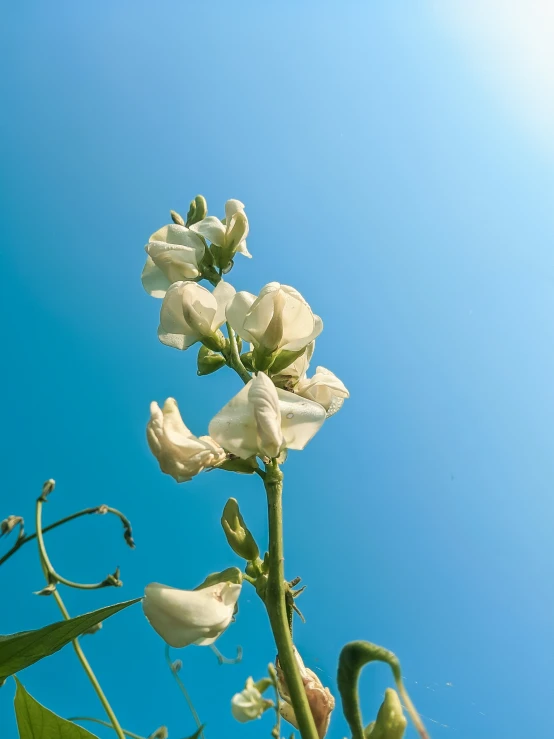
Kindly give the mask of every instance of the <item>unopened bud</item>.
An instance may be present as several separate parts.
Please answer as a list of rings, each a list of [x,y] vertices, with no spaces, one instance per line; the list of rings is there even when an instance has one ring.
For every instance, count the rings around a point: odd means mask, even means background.
[[[147,738],[150,739],[167,739],[168,737],[168,731],[167,727],[163,726],[161,726]]]
[[[189,210],[187,214],[186,226],[188,227],[202,220],[206,217],[208,210],[206,201],[204,197],[198,194],[195,199],[191,201]]]
[[[54,491],[55,487],[55,479],[48,479],[42,486],[41,498],[44,502],[47,496]]]
[[[15,527],[19,525],[23,525],[24,519],[20,516],[10,515],[5,519],[0,522],[0,536],[6,535],[10,533]]]
[[[252,535],[248,529],[240,512],[236,499],[230,498],[227,502],[223,511],[221,522],[228,542],[234,552],[248,561],[256,560],[259,556],[259,549]]]
[[[178,673],[182,668],[183,664],[181,660],[177,659],[172,663],[171,668],[174,673]]]
[[[364,731],[364,736],[368,739],[402,739],[407,725],[407,721],[403,714],[399,697],[395,690],[388,688],[385,692],[385,698],[379,710],[376,721],[371,723]]]
[[[222,367],[225,366],[226,362],[224,358],[220,353],[216,353],[207,348],[206,346],[202,345],[199,350],[197,360],[197,374],[200,376],[209,375],[216,371]]]
[[[185,226],[185,222],[181,215],[175,211],[171,210],[170,209],[170,214],[172,219],[174,223],[181,226]]]

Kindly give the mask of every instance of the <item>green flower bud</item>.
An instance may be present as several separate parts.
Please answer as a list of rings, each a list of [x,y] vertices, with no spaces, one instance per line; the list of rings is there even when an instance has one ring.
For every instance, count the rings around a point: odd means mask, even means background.
[[[199,194],[195,199],[190,202],[190,206],[187,215],[186,226],[188,227],[204,219],[207,214],[207,204],[205,198]]]
[[[175,211],[171,210],[170,209],[170,214],[172,219],[174,223],[178,225],[185,226],[185,222],[181,215]]]
[[[226,349],[226,340],[224,336],[220,330],[216,330],[218,331],[208,333],[201,336],[201,340],[203,345],[204,345],[209,349],[215,352],[220,352]]]
[[[379,710],[376,721],[367,726],[364,732],[365,739],[402,739],[407,725],[407,721],[403,714],[400,700],[396,691],[390,688],[385,691],[385,698]]]
[[[248,529],[240,512],[236,499],[230,498],[227,502],[223,511],[221,521],[228,543],[236,554],[248,561],[256,560],[259,555],[259,549],[252,535]]]
[[[226,364],[225,360],[221,354],[213,352],[205,346],[203,344],[199,350],[197,360],[197,374],[200,376],[208,375],[218,370]]]
[[[275,355],[271,352],[264,349],[260,347],[256,347],[252,354],[252,360],[253,368],[257,371],[266,371],[271,365],[274,359]]]

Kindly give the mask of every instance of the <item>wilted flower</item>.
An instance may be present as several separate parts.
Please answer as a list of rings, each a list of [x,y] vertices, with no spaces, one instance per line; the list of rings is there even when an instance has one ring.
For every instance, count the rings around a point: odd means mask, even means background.
[[[171,647],[183,647],[193,644],[203,646],[211,645],[231,623],[235,606],[241,591],[241,584],[222,582],[199,590],[190,591],[178,589],[156,583],[147,585],[142,603],[144,614],[154,629]]]
[[[294,648],[295,656],[318,734],[321,739],[325,736],[330,722],[331,714],[335,706],[335,700],[328,688],[324,687],[316,674],[305,666],[296,648]],[[298,725],[292,706],[287,684],[282,670],[277,663],[277,671],[279,692],[284,702],[280,704],[281,716],[298,729]]]
[[[185,350],[199,340],[211,337],[215,338],[215,333],[225,321],[225,314],[226,306],[235,294],[235,290],[229,283],[221,281],[212,292],[195,282],[180,281],[173,284],[167,291],[161,307],[158,335],[161,342],[167,345],[178,349]]]
[[[246,239],[249,229],[248,220],[244,211],[244,204],[238,200],[232,199],[225,203],[225,217],[223,221],[213,216],[208,216],[191,226],[191,230],[199,234],[218,247],[226,250],[230,259],[236,251],[247,257],[251,257],[246,244]]]
[[[182,420],[176,401],[172,398],[168,398],[165,402],[162,411],[156,402],[152,402],[150,407],[151,417],[147,425],[147,441],[152,452],[158,460],[162,472],[170,475],[178,482],[185,482],[190,480],[205,469],[216,466],[225,460],[226,455],[224,450],[209,436],[196,437],[186,426]]]
[[[331,416],[341,408],[345,398],[349,398],[349,392],[345,386],[334,373],[321,366],[318,366],[314,375],[310,378],[304,377],[300,379],[294,391],[304,397],[312,400],[322,405],[327,412],[327,417]]]
[[[249,677],[246,682],[246,686],[240,693],[236,693],[231,700],[231,708],[233,717],[239,722],[244,723],[261,717],[266,710],[274,705],[272,700],[264,699],[260,691],[256,686],[252,678],[253,677]]]
[[[325,418],[325,410],[320,404],[275,387],[270,379],[262,373],[258,373],[212,420],[209,426],[209,434],[224,448],[242,459],[246,459],[254,455],[277,457],[282,448],[302,449],[321,427]]]
[[[295,351],[303,349],[319,335],[323,327],[321,319],[313,313],[310,307],[301,294],[291,287],[274,282],[265,285],[258,297],[244,291],[236,294],[227,308],[227,319],[234,330],[242,339],[251,343],[260,350],[271,353],[281,350]]]
[[[153,234],[145,248],[148,255],[141,277],[144,289],[154,297],[163,298],[171,284],[184,280],[191,280],[197,278],[200,273],[199,266],[205,251],[205,245],[201,238],[185,226],[171,224],[163,227]]]

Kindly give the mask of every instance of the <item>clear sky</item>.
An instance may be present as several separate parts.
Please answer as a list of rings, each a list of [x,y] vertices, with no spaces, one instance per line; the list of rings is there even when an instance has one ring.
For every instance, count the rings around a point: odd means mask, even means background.
[[[87,517],[47,537],[51,559],[66,577],[96,581],[121,564],[123,589],[66,593],[72,615],[140,594],[150,580],[192,588],[208,573],[237,563],[217,523],[226,498],[234,494],[259,542],[266,542],[265,503],[260,481],[215,471],[182,486],[160,473],[146,446],[144,431],[150,400],[176,396],[188,425],[199,435],[241,384],[230,372],[197,379],[194,351],[182,353],[161,345],[156,338],[159,304],[139,284],[147,237],[199,192],[207,198],[211,214],[221,214],[227,197],[244,201],[250,221],[252,261],[237,259],[231,282],[254,293],[272,279],[298,288],[326,323],[314,358],[345,381],[352,396],[303,452],[291,453],[285,467],[286,569],[309,586],[299,602],[308,623],[296,626],[296,641],[306,661],[336,695],[336,665],[341,646],[354,638],[383,643],[401,657],[409,690],[434,739],[550,738],[554,727],[550,709],[554,687],[553,562],[554,403],[554,115],[553,18],[546,2],[264,2],[71,2],[6,4],[0,31],[2,189],[3,453],[0,515],[23,514],[31,531],[35,499],[44,479],[54,477],[59,485],[45,509],[46,523],[83,507],[107,503],[124,511],[134,524],[136,551],[125,548],[117,521]],[[163,662],[163,644],[135,607],[113,618],[82,643],[124,727],[145,736],[165,722],[173,739],[193,733],[193,721]],[[270,736],[271,719],[240,727],[230,716],[229,699],[249,675],[259,678],[275,654],[264,612],[253,591],[243,588],[238,619],[217,644],[230,657],[241,643],[245,657],[239,666],[219,666],[210,650],[192,647],[182,651],[183,672],[210,739]],[[0,569],[0,633],[36,628],[59,617],[54,602],[31,594],[43,585],[35,547],[31,543]],[[70,648],[20,674],[22,682],[37,699],[59,714],[104,716]],[[386,668],[370,667],[360,682],[365,719],[371,720],[390,681]],[[2,738],[15,739],[11,680],[0,691]],[[347,731],[338,707],[328,737],[342,739]]]

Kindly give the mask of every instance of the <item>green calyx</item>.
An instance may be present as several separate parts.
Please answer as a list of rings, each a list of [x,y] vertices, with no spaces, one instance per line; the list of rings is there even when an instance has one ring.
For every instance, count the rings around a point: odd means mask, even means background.
[[[241,570],[236,567],[230,567],[220,572],[212,573],[206,577],[204,581],[193,590],[199,590],[224,582],[230,582],[236,584],[242,584],[243,576]]]

